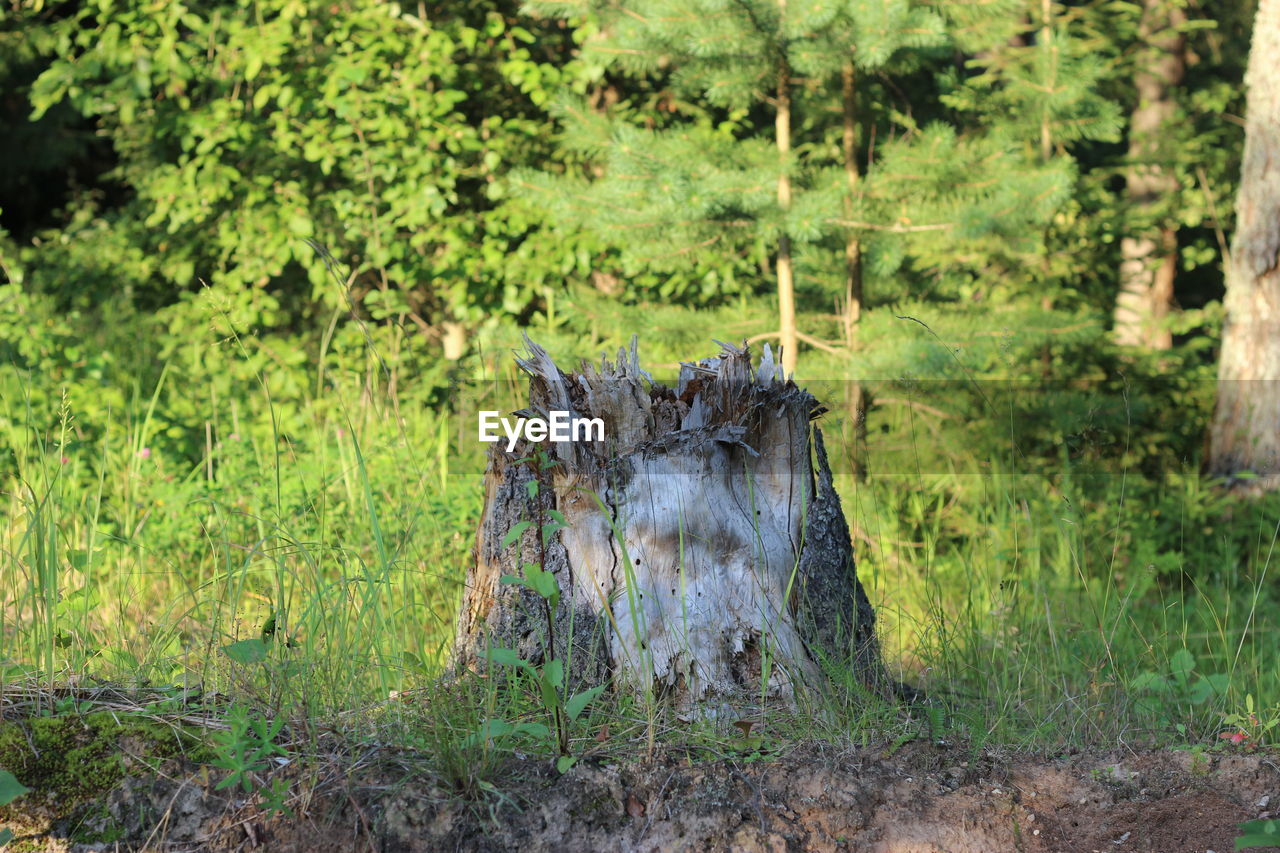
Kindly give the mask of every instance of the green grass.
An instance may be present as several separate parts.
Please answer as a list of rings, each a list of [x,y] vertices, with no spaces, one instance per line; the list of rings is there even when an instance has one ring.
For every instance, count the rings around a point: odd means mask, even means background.
[[[163,387],[160,382],[139,411],[119,413],[85,431],[92,441],[71,438],[84,419],[64,409],[49,440],[34,412],[19,412],[5,480],[5,513],[0,533],[3,678],[61,680],[87,672],[108,680],[201,684],[210,692],[248,692],[275,707],[288,704],[308,713],[329,713],[388,694],[442,663],[480,498],[469,478],[446,475],[436,452],[448,416],[417,406],[396,417],[388,400],[352,404],[340,391],[292,420],[299,427],[283,434],[267,390],[228,411],[209,411],[198,459],[185,458],[150,429],[152,412]],[[237,662],[221,650],[234,642],[262,637],[269,621],[273,626],[264,661]]]
[[[1139,559],[1144,513],[1155,503],[1177,508],[1159,488],[1142,483],[1147,495],[1110,483],[1104,511],[1091,518],[1078,508],[1087,506],[1084,496],[1048,489],[1041,478],[994,477],[984,483],[959,483],[957,474],[931,478],[926,490],[903,502],[899,483],[846,484],[855,502],[854,522],[864,536],[861,570],[869,573],[880,614],[882,638],[907,670],[907,678],[939,696],[975,736],[1013,742],[1098,744],[1207,739],[1221,726],[1221,713],[1242,706],[1246,695],[1277,700],[1280,676],[1271,648],[1276,639],[1275,597],[1267,582],[1276,530],[1275,515],[1242,520],[1230,536],[1256,542],[1238,563],[1224,560],[1227,542],[1204,529],[1187,531],[1178,571],[1166,574]],[[967,506],[962,496],[971,489],[980,499]]]
[[[94,409],[83,387],[64,397],[55,375],[3,369],[0,414],[0,680],[52,687],[88,677],[125,684],[180,685],[308,725],[318,723],[423,750],[461,792],[482,790],[503,746],[470,737],[485,719],[520,719],[537,711],[529,697],[474,678],[440,684],[482,500],[480,447],[474,439],[475,411],[512,392],[510,359],[494,344],[476,373],[491,382],[441,392],[449,377],[417,373],[406,342],[363,341],[363,332],[339,337],[315,369],[306,358],[260,359],[271,343],[225,336],[219,345],[196,339],[199,361],[180,351],[160,365],[112,380],[128,404]],[[911,385],[881,387],[869,423],[867,477],[853,477],[838,400],[826,420],[837,480],[891,666],[930,695],[930,710],[913,715],[872,703],[839,671],[824,712],[768,720],[766,740],[836,738],[862,742],[920,732],[1015,745],[1214,742],[1225,714],[1280,703],[1274,556],[1280,501],[1228,497],[1185,464],[1131,450],[1153,419],[1131,427],[1059,452],[1043,439],[1057,429],[1043,412],[1003,411],[998,393],[972,395],[961,380],[945,404],[913,397]],[[655,740],[697,738],[713,753],[760,745],[717,727],[677,724],[640,697],[594,703],[574,728],[575,749],[652,749]],[[656,361],[703,354],[707,346],[684,345],[695,332],[709,339],[726,316],[710,313],[657,345]],[[551,329],[546,335],[565,349],[571,334]],[[592,344],[615,345],[617,336],[594,334]],[[840,386],[814,386],[831,398]]]

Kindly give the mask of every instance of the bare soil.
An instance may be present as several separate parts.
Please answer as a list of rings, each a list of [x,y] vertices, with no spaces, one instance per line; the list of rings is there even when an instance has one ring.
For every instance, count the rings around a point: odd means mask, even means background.
[[[1280,815],[1280,755],[1166,751],[1037,755],[916,742],[891,751],[888,747],[842,750],[807,745],[777,756],[714,757],[670,748],[651,761],[613,762],[587,758],[559,777],[544,759],[513,760],[493,780],[498,792],[465,799],[430,777],[406,771],[404,762],[362,759],[348,776],[306,771],[292,781],[294,817],[268,817],[255,796],[215,788],[219,777],[172,758],[152,772],[127,778],[70,818],[48,804],[8,823],[20,832],[12,850],[277,850],[281,851],[586,850],[883,851],[887,853],[965,853],[969,851],[1203,853],[1232,851],[1240,822]],[[94,820],[111,841],[72,841]]]

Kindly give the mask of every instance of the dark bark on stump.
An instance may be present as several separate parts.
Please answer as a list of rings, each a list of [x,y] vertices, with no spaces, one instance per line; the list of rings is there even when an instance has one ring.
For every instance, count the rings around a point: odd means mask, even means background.
[[[575,690],[609,679],[655,690],[685,703],[715,696],[762,693],[762,665],[768,661],[767,695],[789,700],[824,683],[823,664],[851,668],[871,689],[886,690],[871,606],[857,578],[849,531],[834,488],[820,429],[809,422],[822,411],[813,397],[784,377],[767,347],[759,366],[753,366],[748,351],[725,345],[721,356],[683,367],[677,389],[654,384],[639,366],[634,344],[616,360],[566,376],[542,349],[528,341],[529,355],[518,360],[531,379],[529,416],[561,411],[605,421],[604,443],[543,442],[555,465],[537,475],[524,460],[539,448],[523,443],[508,454],[501,443],[491,447],[485,479],[485,506],[458,622],[454,661],[462,667],[484,668],[483,651],[491,645],[517,649],[531,664],[543,661],[547,627],[539,598],[522,588],[500,583],[501,575],[519,575],[525,563],[541,564],[556,575],[562,595],[554,620],[556,651]],[[502,540],[519,521],[546,522],[555,508],[569,524],[540,547],[533,526],[505,550]],[[525,484],[537,476],[542,484],[534,500]]]

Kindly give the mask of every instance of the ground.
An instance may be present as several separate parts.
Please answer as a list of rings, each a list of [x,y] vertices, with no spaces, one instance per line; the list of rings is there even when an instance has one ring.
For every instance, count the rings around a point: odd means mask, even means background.
[[[201,763],[199,751],[177,749],[180,739],[155,726],[111,726],[98,717],[53,727],[47,720],[9,721],[0,731],[11,747],[20,733],[61,738],[99,756],[102,737],[117,737],[121,773],[97,769],[94,785],[79,785],[73,798],[40,787],[69,782],[47,759],[31,794],[0,810],[0,823],[15,830],[14,851],[167,850],[520,850],[524,853],[565,850],[916,851],[1027,851],[1143,851],[1147,853],[1231,852],[1240,822],[1280,813],[1280,755],[1216,749],[1035,754],[926,740],[842,748],[805,744],[773,753],[712,753],[704,747],[660,747],[649,761],[585,757],[562,776],[545,759],[517,754],[466,796],[424,770],[428,758],[370,744],[359,751],[278,763],[277,778],[288,779],[291,816],[269,814],[260,795],[216,786],[226,774]]]

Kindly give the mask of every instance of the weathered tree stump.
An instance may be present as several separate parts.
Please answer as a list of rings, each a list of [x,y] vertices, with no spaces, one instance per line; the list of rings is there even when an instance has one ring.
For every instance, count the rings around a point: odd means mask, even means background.
[[[635,343],[616,360],[566,375],[541,348],[526,339],[529,353],[516,361],[530,376],[530,406],[516,415],[547,418],[555,411],[604,420],[604,442],[522,441],[508,453],[503,441],[490,449],[485,477],[485,505],[457,627],[455,663],[483,668],[488,647],[514,648],[533,665],[544,660],[548,620],[536,594],[499,580],[531,562],[553,572],[562,594],[550,628],[572,684],[590,686],[608,679],[672,696],[682,703],[746,693],[789,699],[824,682],[823,664],[851,669],[872,689],[885,687],[871,606],[856,575],[849,531],[834,489],[821,432],[811,421],[823,411],[812,396],[785,377],[766,346],[758,367],[747,350],[723,344],[721,356],[683,366],[675,390],[655,383],[639,366]],[[568,524],[541,542],[537,529],[556,509]],[[554,462],[540,472],[527,459],[541,447]],[[521,521],[534,521],[515,542],[503,547],[504,536]]]

